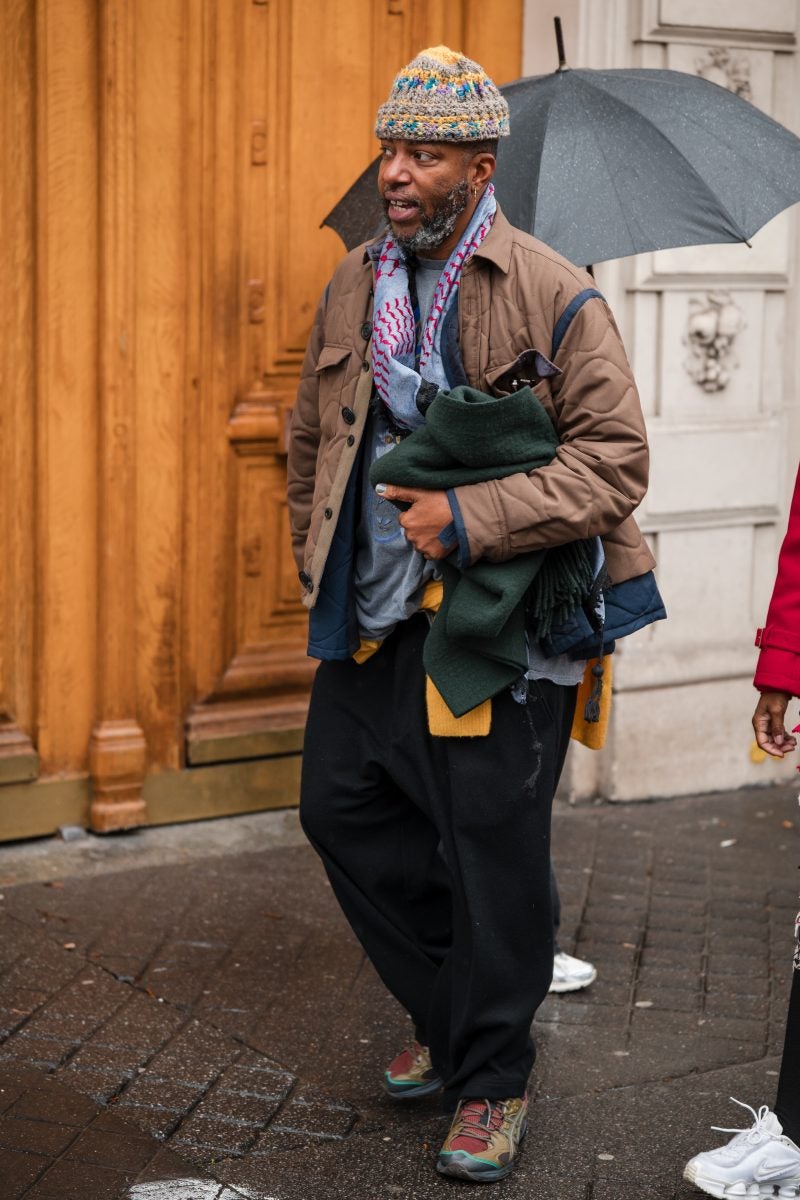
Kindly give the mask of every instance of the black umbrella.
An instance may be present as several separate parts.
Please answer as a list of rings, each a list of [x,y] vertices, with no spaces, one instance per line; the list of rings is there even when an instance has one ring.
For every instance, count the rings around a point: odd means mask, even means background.
[[[510,108],[512,133],[498,161],[495,187],[511,222],[532,232],[575,263],[584,264],[662,248],[748,240],[764,223],[800,198],[800,139],[751,104],[720,86],[695,75],[668,70],[561,70],[549,76],[523,79],[502,89]]]
[[[670,247],[748,240],[768,220],[800,198],[800,139],[754,106],[720,86],[688,73],[657,69],[573,70],[562,68],[550,75],[524,78],[501,88],[509,104],[512,133],[501,146],[495,180],[498,199],[512,224],[529,231],[579,265]],[[376,159],[322,223],[340,234],[348,249],[378,232],[383,212],[376,196],[378,163]]]

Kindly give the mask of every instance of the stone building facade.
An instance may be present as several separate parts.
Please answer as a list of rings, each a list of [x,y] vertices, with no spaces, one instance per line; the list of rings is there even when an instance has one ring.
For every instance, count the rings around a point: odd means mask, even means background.
[[[670,618],[621,644],[615,666],[615,698],[609,742],[599,755],[574,747],[568,761],[563,791],[576,799],[600,796],[619,801],[721,789],[790,779],[795,766],[760,760],[753,750],[749,720],[753,707],[754,630],[764,620],[800,452],[800,341],[797,337],[799,252],[795,209],[772,220],[754,237],[752,249],[740,244],[663,251],[596,266],[596,277],[617,315],[641,391],[652,447],[651,487],[638,515],[658,560],[658,577]],[[702,75],[752,102],[796,132],[800,132],[797,43],[800,14],[796,0],[767,0],[756,6],[741,0],[571,0],[565,4],[526,4],[523,72],[541,74],[557,66],[551,18],[558,11],[565,26],[568,64],[588,68],[668,68]]]

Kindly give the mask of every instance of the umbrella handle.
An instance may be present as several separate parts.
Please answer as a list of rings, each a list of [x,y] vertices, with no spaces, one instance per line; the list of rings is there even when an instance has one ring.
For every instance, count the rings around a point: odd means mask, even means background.
[[[566,69],[566,64],[565,51],[562,28],[561,19],[558,15],[554,19],[555,31],[559,63],[558,70],[560,72]]]

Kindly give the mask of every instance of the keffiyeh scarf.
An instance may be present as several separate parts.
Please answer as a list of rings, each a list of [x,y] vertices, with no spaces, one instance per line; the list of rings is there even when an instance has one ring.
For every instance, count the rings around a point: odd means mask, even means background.
[[[421,383],[425,381],[445,389],[449,387],[441,356],[441,336],[444,318],[456,299],[463,268],[481,244],[491,228],[496,210],[493,184],[489,184],[477,205],[463,238],[443,267],[421,336],[418,369],[416,365],[417,334],[415,316],[410,294],[407,263],[403,252],[389,231],[380,246],[376,263],[373,323],[372,360],[376,389],[397,423],[408,430],[422,426],[424,417],[417,407],[416,398]]]

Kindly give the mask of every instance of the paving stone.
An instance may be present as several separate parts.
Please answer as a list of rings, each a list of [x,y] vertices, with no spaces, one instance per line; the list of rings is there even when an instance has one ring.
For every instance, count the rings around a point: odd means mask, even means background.
[[[134,1178],[117,1171],[80,1162],[63,1159],[53,1165],[33,1188],[25,1194],[25,1200],[88,1200],[115,1200],[125,1194]]]
[[[68,1068],[58,1076],[67,1082],[83,1095],[88,1096],[101,1103],[106,1103],[119,1092],[126,1082],[126,1078],[115,1071],[107,1072],[96,1070],[72,1070]]]
[[[266,1098],[227,1091],[219,1089],[215,1089],[203,1097],[195,1111],[199,1115],[209,1118],[217,1116],[249,1124],[264,1125],[274,1116],[282,1102],[281,1098]]]
[[[190,1146],[226,1155],[240,1155],[254,1143],[260,1130],[260,1126],[230,1121],[217,1117],[205,1116],[200,1113],[193,1113],[186,1120],[182,1121],[173,1138],[172,1144],[177,1147]]]
[[[685,932],[681,929],[654,927],[648,927],[644,945],[645,949],[674,950],[680,955],[689,956],[693,953],[702,953],[706,948],[706,938],[702,932]]]
[[[155,1076],[148,1073],[137,1076],[130,1085],[125,1088],[121,1098],[124,1103],[153,1107],[164,1108],[180,1112],[186,1112],[203,1092],[195,1085],[185,1084]]]
[[[537,1011],[536,1021],[542,1023],[551,1022],[568,1024],[591,1025],[599,1025],[609,1027],[625,1026],[628,1021],[627,1007],[601,1006],[595,1005],[589,1000],[568,999],[564,996],[550,995]]]
[[[284,1132],[323,1138],[344,1138],[352,1128],[357,1116],[356,1112],[349,1106],[332,1104],[312,1090],[308,1089],[294,1096],[280,1111],[270,1129],[275,1133]]]
[[[3,1200],[19,1200],[47,1167],[48,1160],[40,1156],[26,1153],[4,1150],[0,1150],[0,1182]]]
[[[78,1135],[75,1129],[61,1124],[30,1120],[24,1118],[16,1119],[5,1116],[0,1122],[0,1148],[53,1157],[62,1153]]]
[[[295,1077],[289,1072],[279,1070],[265,1064],[263,1059],[255,1062],[256,1056],[251,1054],[248,1058],[243,1057],[227,1068],[220,1076],[220,1085],[227,1090],[247,1095],[254,1095],[271,1099],[284,1099],[295,1082]]]
[[[171,1137],[178,1127],[185,1114],[185,1110],[173,1110],[129,1104],[124,1098],[115,1103],[115,1110],[141,1130],[148,1133],[158,1140],[163,1141]]]
[[[769,1003],[767,999],[730,995],[708,995],[705,1002],[704,1009],[706,1016],[713,1018],[721,1017],[738,1019],[743,1018],[762,1021],[769,1017]]]
[[[713,947],[710,948],[708,963],[709,975],[728,975],[741,976],[744,972],[748,978],[766,978],[769,973],[769,965],[766,956],[760,954],[757,958],[748,956],[745,960],[740,953],[732,953]]]
[[[702,1010],[702,995],[690,986],[679,988],[656,987],[640,984],[636,989],[634,1001],[634,1008],[641,1008],[644,1004],[657,1009],[700,1014]]]
[[[23,1032],[13,1036],[3,1043],[0,1049],[0,1062],[12,1062],[16,1060],[53,1071],[71,1055],[79,1046],[79,1042],[61,1042],[51,1039],[29,1037]]]
[[[134,1174],[143,1169],[154,1156],[156,1149],[151,1138],[134,1138],[129,1130],[123,1135],[105,1130],[91,1128],[85,1131],[68,1149],[66,1159],[73,1159]]]
[[[54,1089],[45,1082],[43,1086],[30,1090],[21,1090],[9,1114],[16,1119],[26,1119],[34,1121],[47,1121],[79,1128],[85,1127],[95,1116],[96,1106],[88,1098],[61,1088]]]

